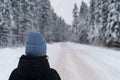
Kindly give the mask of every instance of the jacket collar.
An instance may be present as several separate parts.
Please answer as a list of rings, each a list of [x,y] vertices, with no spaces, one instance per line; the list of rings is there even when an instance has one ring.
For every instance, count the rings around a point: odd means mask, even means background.
[[[47,59],[46,59],[39,57],[34,57],[22,55],[20,58],[18,66],[18,70],[19,70],[22,76],[22,77],[27,78],[36,78],[41,77],[47,73],[49,71],[50,67]]]

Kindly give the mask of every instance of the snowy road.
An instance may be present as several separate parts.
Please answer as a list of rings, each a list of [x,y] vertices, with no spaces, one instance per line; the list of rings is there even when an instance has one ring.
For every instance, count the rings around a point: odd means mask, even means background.
[[[78,54],[74,48],[73,47],[66,44],[61,44],[60,56],[59,56],[57,64],[55,66],[58,70],[61,76],[63,76],[62,79],[63,80],[78,80],[76,79],[85,80],[102,80],[100,76],[94,71],[95,70],[91,68],[84,60],[84,59],[88,59],[90,57],[85,51],[81,50],[79,50],[79,54],[80,52],[79,56]]]
[[[89,47],[88,46],[84,46],[82,47],[71,44],[62,43],[60,49],[59,54],[59,58],[58,56],[57,61],[55,65],[54,66],[55,70],[56,68],[59,73],[60,73],[62,80],[119,80],[120,78],[120,70],[119,65],[120,65],[120,59],[118,59],[117,58],[119,57],[120,58],[120,54],[119,51],[117,55],[117,53],[111,53],[112,51],[108,51],[107,54],[106,51],[102,50],[98,51],[100,50],[97,51],[97,47],[95,50],[95,48],[89,49]],[[117,66],[114,65],[117,64]],[[92,51],[93,49],[93,53]],[[110,52],[109,54],[108,52],[109,52]],[[119,60],[118,62],[117,60],[118,60]],[[105,52],[102,52],[103,51]]]
[[[120,51],[116,51],[102,48],[95,47],[83,45],[72,43],[55,43],[53,44],[48,44],[48,52],[49,60],[51,67],[56,69],[59,73],[62,79],[63,80],[119,80],[120,78]],[[17,67],[18,61],[19,61],[19,57],[24,53],[24,48],[11,49],[7,48],[5,49],[0,49],[0,80],[8,80],[8,78],[12,70]]]

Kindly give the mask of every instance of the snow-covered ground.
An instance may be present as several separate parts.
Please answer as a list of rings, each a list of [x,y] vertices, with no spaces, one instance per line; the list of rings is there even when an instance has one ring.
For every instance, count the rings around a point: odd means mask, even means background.
[[[108,49],[95,47],[84,45],[72,43],[54,43],[52,44],[48,44],[48,51],[47,53],[49,57],[49,60],[51,67],[56,69],[59,73],[62,79],[63,80],[119,80],[120,78],[120,51],[110,50]],[[18,61],[19,61],[19,57],[23,54],[24,54],[24,48],[15,48],[13,49],[7,48],[3,49],[0,49],[0,80],[8,80],[8,78],[12,70],[17,67]]]

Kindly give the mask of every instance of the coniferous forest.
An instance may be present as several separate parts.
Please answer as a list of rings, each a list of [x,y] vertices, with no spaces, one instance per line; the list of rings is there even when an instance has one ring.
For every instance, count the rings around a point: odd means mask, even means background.
[[[27,33],[32,30],[36,30],[41,32],[44,36],[47,42],[59,42],[68,41],[86,44],[89,44],[101,46],[116,47],[120,47],[120,0],[91,0],[89,6],[84,2],[83,1],[81,5],[82,6],[77,6],[76,2],[75,5],[73,7],[73,20],[72,25],[68,25],[64,20],[55,13],[53,8],[52,8],[49,0],[0,0],[0,47],[11,47],[16,46],[16,47],[20,46],[24,46],[26,38]]]
[[[88,5],[84,2],[82,2],[80,9],[81,10],[78,10],[78,6],[76,4],[74,5],[73,14],[74,21],[73,22],[72,29],[74,34],[73,37],[75,38],[72,38],[74,42],[75,41],[81,43],[97,45],[101,46],[116,47],[120,47],[120,0],[91,0],[90,2],[90,6],[86,6]]]
[[[8,47],[17,46],[23,46],[25,42],[27,33],[32,30],[36,30],[41,32],[45,37],[47,42],[52,42],[56,41],[56,42],[60,41],[64,41],[68,39],[66,39],[67,31],[68,26],[69,27],[61,17],[58,17],[52,8],[49,0],[0,0],[0,46],[3,47],[10,46]],[[65,33],[66,35],[64,35]]]

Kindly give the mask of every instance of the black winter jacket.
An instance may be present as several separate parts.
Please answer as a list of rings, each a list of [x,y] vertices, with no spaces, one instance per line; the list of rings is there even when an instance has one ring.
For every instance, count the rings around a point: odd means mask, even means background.
[[[9,79],[10,80],[61,80],[59,75],[56,70],[50,68],[49,64],[47,59],[36,57],[32,57],[23,55],[23,57],[22,55],[19,61],[18,67],[14,70],[13,71],[10,76]]]

